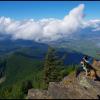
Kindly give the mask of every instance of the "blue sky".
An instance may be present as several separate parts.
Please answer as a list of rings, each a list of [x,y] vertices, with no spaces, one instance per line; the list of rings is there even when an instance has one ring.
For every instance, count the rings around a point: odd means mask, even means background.
[[[25,19],[33,18],[34,19],[51,18],[57,18],[61,19],[66,15],[70,12],[69,11],[77,6],[82,3],[83,4],[85,4],[85,9],[84,11],[86,15],[86,19],[100,19],[100,1],[0,1],[0,16],[10,17],[11,18],[20,20]]]
[[[3,34],[3,36],[7,36],[10,35],[12,39],[19,39],[32,40],[39,41],[37,40],[46,41],[51,41],[60,39],[60,38],[72,36],[72,34],[76,34],[78,30],[92,29],[91,30],[93,34],[96,31],[100,31],[100,1],[77,1],[1,1],[0,4],[0,34]],[[55,19],[50,19],[50,18],[54,18]],[[86,15],[85,17],[84,19],[84,15]]]

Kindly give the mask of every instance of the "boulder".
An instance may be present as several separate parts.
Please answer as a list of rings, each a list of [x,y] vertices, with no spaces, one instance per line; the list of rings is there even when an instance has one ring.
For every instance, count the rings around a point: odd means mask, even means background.
[[[28,95],[27,98],[30,99],[50,99],[52,97],[49,96],[48,91],[44,90],[35,89],[31,89],[28,91]]]

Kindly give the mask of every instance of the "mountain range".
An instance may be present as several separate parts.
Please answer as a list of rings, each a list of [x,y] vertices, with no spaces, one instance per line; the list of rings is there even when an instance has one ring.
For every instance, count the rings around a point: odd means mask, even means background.
[[[30,58],[40,59],[44,59],[45,56],[48,49],[48,46],[50,45],[42,43],[38,43],[34,41],[26,40],[19,40],[13,41],[9,39],[10,40],[4,40],[0,41],[0,56],[2,57],[6,57],[14,53],[15,54],[24,56]],[[78,52],[77,52],[74,50],[67,48],[55,47],[57,50],[58,54],[60,57],[64,55],[65,54],[67,55],[66,58],[65,62],[68,64],[76,63],[80,63],[79,62],[81,59],[83,55],[82,53]],[[52,46],[54,45],[49,44]],[[77,60],[75,59],[76,57],[77,59]]]

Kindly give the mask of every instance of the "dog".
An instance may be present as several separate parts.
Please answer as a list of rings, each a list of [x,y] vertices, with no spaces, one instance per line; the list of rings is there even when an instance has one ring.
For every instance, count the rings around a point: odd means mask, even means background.
[[[80,62],[80,63],[85,71],[86,75],[85,73],[86,77],[92,78],[91,79],[95,80],[97,76],[96,71],[92,66],[93,65],[91,65],[83,60]]]

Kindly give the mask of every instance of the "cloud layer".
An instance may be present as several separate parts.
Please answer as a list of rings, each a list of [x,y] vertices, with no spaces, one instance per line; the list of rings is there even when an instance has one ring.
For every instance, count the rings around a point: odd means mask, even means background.
[[[50,18],[46,19],[43,19],[36,21],[33,19],[18,21],[14,20],[10,18],[2,17],[0,17],[0,35],[7,35],[11,36],[12,39],[22,39],[27,40],[44,41],[51,41],[59,39],[63,37],[67,37],[72,34],[76,32],[78,30],[82,28],[91,27],[95,28],[94,29],[93,31],[97,31],[100,30],[100,20],[91,20],[87,22],[84,21],[84,12],[83,14],[84,8],[84,4],[80,4],[80,5],[70,11],[68,15],[67,15],[62,19],[61,20],[59,19]]]

